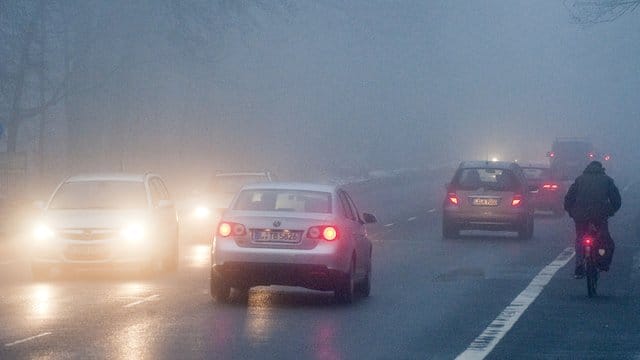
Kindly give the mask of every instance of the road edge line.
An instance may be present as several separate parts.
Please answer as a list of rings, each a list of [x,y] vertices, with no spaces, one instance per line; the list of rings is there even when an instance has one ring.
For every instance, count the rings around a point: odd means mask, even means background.
[[[531,305],[560,268],[564,267],[574,256],[574,248],[566,248],[549,264],[540,271],[532,280],[529,284],[487,327],[469,346],[466,350],[456,357],[456,360],[470,360],[483,359],[489,354],[512,327],[526,310]]]

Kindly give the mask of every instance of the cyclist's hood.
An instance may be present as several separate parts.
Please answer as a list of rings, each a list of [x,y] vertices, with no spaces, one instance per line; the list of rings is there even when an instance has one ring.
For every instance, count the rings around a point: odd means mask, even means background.
[[[592,161],[585,169],[583,172],[585,174],[604,174],[605,172],[605,168],[603,167],[601,162],[597,161]]]

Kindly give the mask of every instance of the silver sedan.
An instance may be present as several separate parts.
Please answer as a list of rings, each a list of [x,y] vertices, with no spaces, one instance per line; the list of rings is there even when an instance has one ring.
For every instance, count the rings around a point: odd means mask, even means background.
[[[210,284],[212,298],[223,302],[228,300],[231,288],[246,292],[251,286],[268,285],[279,285],[296,286],[325,291],[333,291],[338,301],[351,303],[357,290],[365,297],[370,293],[372,244],[367,236],[365,224],[377,222],[375,216],[367,213],[361,214],[347,192],[341,186],[300,183],[263,183],[247,185],[240,190],[221,219],[212,245],[212,258]]]

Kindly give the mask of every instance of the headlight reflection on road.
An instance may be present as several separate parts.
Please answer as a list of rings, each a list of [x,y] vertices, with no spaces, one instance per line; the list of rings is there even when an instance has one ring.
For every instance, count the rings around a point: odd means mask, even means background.
[[[336,332],[336,325],[329,319],[324,319],[323,321],[314,327],[312,343],[314,341],[314,347],[316,350],[315,359],[341,359],[345,357],[340,353],[337,347]]]
[[[272,315],[273,308],[269,306],[259,305],[255,307],[253,305],[248,311],[245,327],[245,332],[250,342],[251,342],[257,345],[262,344],[269,340],[274,324],[273,313]]]
[[[211,246],[202,244],[200,245],[194,245],[190,247],[185,257],[189,262],[189,266],[194,267],[201,267],[210,265],[210,261],[211,253],[210,255]]]
[[[133,360],[144,359],[149,358],[149,353],[153,346],[154,345],[149,343],[154,336],[149,323],[136,323],[127,327],[118,333],[116,340],[117,346],[116,352],[119,354],[119,358]]]
[[[33,287],[30,300],[31,307],[32,313],[34,317],[42,318],[47,317],[51,314],[52,309],[51,302],[51,295],[52,290],[51,286],[47,284],[38,284]]]

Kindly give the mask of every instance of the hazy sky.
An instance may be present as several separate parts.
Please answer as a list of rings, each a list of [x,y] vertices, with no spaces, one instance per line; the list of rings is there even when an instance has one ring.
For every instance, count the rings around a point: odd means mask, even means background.
[[[250,18],[242,15],[220,25],[204,39],[213,44],[214,56],[194,61],[180,53],[182,47],[163,40],[165,25],[152,16],[146,16],[155,2],[97,2],[95,14],[114,14],[93,54],[95,62],[106,68],[115,59],[131,60],[128,66],[116,72],[105,87],[69,99],[76,113],[81,156],[76,156],[75,171],[112,170],[122,157],[127,169],[156,171],[204,179],[215,170],[267,169],[304,178],[318,172],[352,168],[359,170],[429,167],[497,156],[503,159],[542,160],[555,136],[589,136],[601,150],[638,165],[637,146],[640,103],[640,34],[637,30],[640,12],[630,13],[610,23],[587,26],[574,24],[563,1],[457,1],[307,0],[291,2],[291,9],[268,10],[249,8]],[[63,149],[66,121],[60,108],[49,123],[47,149]],[[49,171],[61,168],[54,162],[63,157],[49,150]],[[25,127],[22,137],[28,138],[38,131],[36,127]]]
[[[369,154],[363,158],[348,153],[344,161],[366,160],[372,166],[404,166],[432,159],[436,162],[497,154],[503,157],[538,159],[543,157],[555,136],[589,136],[601,148],[617,146],[635,139],[640,132],[637,123],[640,88],[638,55],[640,34],[636,31],[640,13],[633,13],[614,22],[586,27],[572,23],[568,9],[558,1],[371,1],[300,3],[289,21],[265,20],[257,32],[247,35],[230,48],[216,74],[230,91],[223,95],[228,113],[266,123],[258,128],[300,129],[292,143],[313,154],[332,141],[347,143],[328,150],[334,156],[336,151]],[[632,149],[623,144],[612,152]]]

